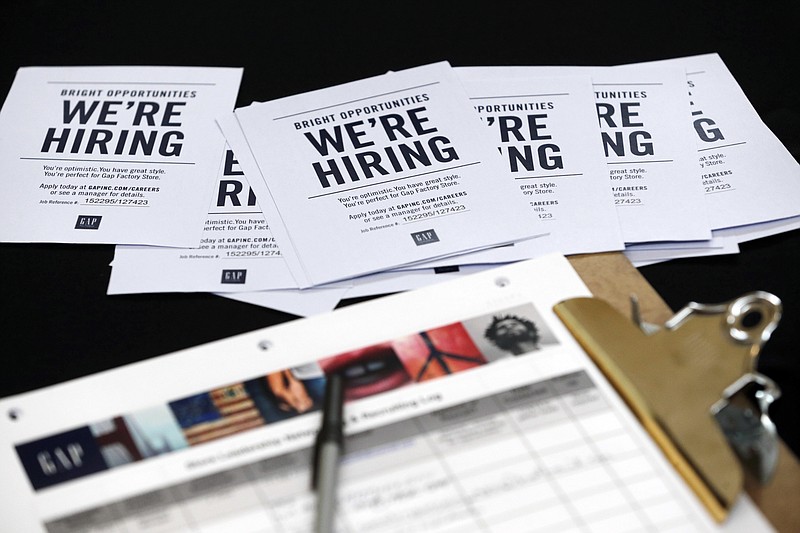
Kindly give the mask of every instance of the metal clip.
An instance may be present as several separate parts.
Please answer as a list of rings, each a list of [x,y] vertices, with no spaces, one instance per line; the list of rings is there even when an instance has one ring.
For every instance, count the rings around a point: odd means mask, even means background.
[[[624,399],[645,428],[716,520],[723,521],[743,489],[745,470],[761,480],[769,480],[775,465],[775,452],[778,447],[777,435],[768,414],[769,404],[778,397],[777,386],[755,371],[759,351],[777,325],[781,315],[781,303],[774,295],[754,291],[724,304],[709,305],[690,303],[660,327],[643,322],[636,300],[631,303],[633,319],[618,312],[606,302],[593,298],[573,298],[556,304],[553,310]]]
[[[745,469],[761,483],[768,483],[774,475],[778,459],[778,437],[776,428],[768,414],[769,406],[782,395],[779,388],[769,377],[756,373],[748,373],[738,380],[723,392],[723,398],[712,406],[711,411]]]
[[[630,295],[631,309],[631,317],[634,324],[646,335],[651,335],[661,330],[662,328],[656,324],[645,322],[642,317],[638,297],[634,294]]]
[[[694,316],[724,314],[723,329],[727,328],[727,340],[734,345],[750,345],[749,355],[743,362],[743,375],[723,391],[721,399],[712,405],[710,410],[746,471],[762,483],[768,482],[774,474],[778,457],[778,438],[776,428],[768,413],[769,407],[782,393],[775,382],[756,371],[757,360],[760,349],[778,325],[782,312],[781,300],[769,293],[758,291],[746,294],[725,304],[708,305],[691,302],[664,324],[664,330],[674,330]],[[663,328],[642,320],[637,298],[631,295],[631,314],[633,322],[647,335],[651,335]]]

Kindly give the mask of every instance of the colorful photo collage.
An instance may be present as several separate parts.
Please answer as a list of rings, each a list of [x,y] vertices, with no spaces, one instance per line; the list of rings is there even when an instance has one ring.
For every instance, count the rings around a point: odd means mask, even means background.
[[[326,376],[337,373],[344,377],[345,401],[357,400],[418,382],[431,380],[511,357],[532,353],[558,342],[533,305],[526,304],[493,313],[438,327],[326,358],[317,362],[295,367],[176,400],[164,405],[109,419],[81,428],[16,446],[17,452],[35,490],[94,473],[207,442],[318,410],[322,407]]]

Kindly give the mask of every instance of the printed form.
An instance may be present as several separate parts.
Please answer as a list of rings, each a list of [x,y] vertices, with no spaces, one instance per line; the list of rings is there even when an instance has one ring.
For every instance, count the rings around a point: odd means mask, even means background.
[[[0,502],[5,522],[16,530],[57,532],[98,531],[309,531],[316,497],[310,489],[310,451],[319,423],[326,375],[344,375],[346,435],[335,527],[338,532],[463,531],[764,531],[770,527],[744,496],[724,526],[717,526],[552,312],[554,303],[589,293],[563,256],[551,255],[429,287],[227,339],[0,402],[2,412],[16,414],[0,421],[0,466],[5,475]]]

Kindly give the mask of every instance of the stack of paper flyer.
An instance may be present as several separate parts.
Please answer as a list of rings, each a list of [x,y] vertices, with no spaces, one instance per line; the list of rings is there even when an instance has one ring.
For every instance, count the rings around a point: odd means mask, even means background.
[[[199,252],[171,260],[178,252],[156,252],[138,247],[119,247],[110,293],[162,290],[208,290],[253,303],[304,314],[333,306],[338,299],[409,289],[507,262],[534,257],[553,251],[569,254],[623,250],[636,265],[685,256],[736,253],[738,241],[798,227],[798,165],[757,116],[719,56],[711,54],[658,62],[612,67],[451,67],[444,62],[242,108],[218,120],[231,149],[222,168]],[[443,245],[438,227],[457,222],[462,237],[460,253]],[[470,159],[458,138],[489,145],[501,161],[485,150]],[[202,276],[184,276],[191,261],[206,264]],[[712,107],[698,105],[698,75],[704,82],[703,94]],[[424,232],[432,229],[439,240],[429,244]],[[470,173],[485,176],[477,186],[467,178]],[[488,212],[465,200],[493,205]],[[771,172],[762,172],[758,161],[767,161]],[[489,192],[470,191],[491,182]],[[464,137],[454,137],[452,123]],[[453,69],[462,87],[455,87]]]
[[[9,184],[3,210],[14,223],[0,227],[2,241],[99,242],[117,244],[108,294],[204,291],[305,316],[333,308],[341,299],[411,289],[468,273],[557,251],[567,255],[622,250],[636,266],[676,258],[738,252],[739,242],[800,227],[800,166],[760,119],[718,54],[608,67],[452,67],[445,62],[408,69],[232,110],[241,69],[107,67],[21,69],[0,115],[0,160]]]
[[[651,66],[678,65],[685,69],[691,109],[691,120],[695,133],[697,158],[711,226],[715,237],[722,241],[739,243],[800,227],[800,167],[789,152],[762,121],[718,54],[703,55],[655,62],[645,64]]]

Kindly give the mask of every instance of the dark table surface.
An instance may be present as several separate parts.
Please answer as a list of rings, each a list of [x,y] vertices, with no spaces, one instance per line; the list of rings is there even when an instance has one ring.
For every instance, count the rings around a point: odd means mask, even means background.
[[[795,156],[800,155],[800,112],[796,82],[800,53],[797,32],[800,17],[796,3],[699,2],[629,3],[487,3],[481,6],[455,2],[349,4],[337,6],[300,2],[227,3],[184,2],[178,3],[17,1],[4,4],[0,21],[0,95],[9,91],[17,67],[60,65],[167,65],[240,66],[245,68],[237,105],[285,96],[413,66],[449,59],[452,65],[613,65],[718,51],[765,122]],[[213,340],[294,319],[291,315],[200,293],[105,296],[114,248],[106,245],[0,244],[0,291],[4,344],[0,382],[0,397],[11,395]],[[800,450],[799,422],[800,388],[800,289],[795,279],[800,261],[800,230],[746,243],[736,255],[679,260],[641,268],[643,274],[674,310],[689,301],[720,302],[756,289],[774,293],[784,301],[784,319],[761,357],[761,370],[779,382],[785,393],[773,410],[781,434],[796,453]],[[14,223],[0,213],[1,224]]]

